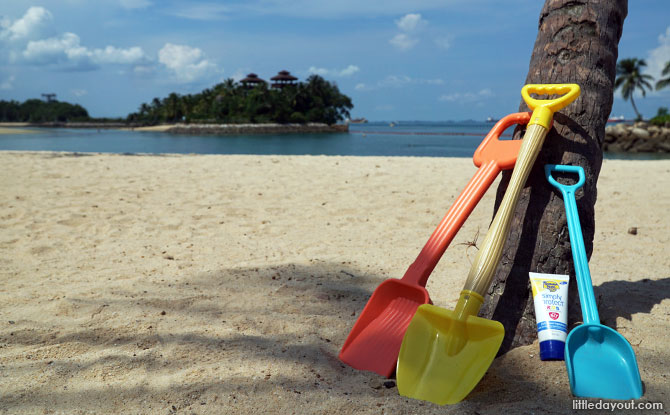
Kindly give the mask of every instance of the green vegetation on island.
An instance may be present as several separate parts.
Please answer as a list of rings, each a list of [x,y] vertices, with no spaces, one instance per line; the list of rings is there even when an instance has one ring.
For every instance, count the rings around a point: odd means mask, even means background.
[[[655,116],[649,120],[650,124],[660,126],[664,126],[668,124],[670,124],[670,115],[669,111],[667,107],[660,107],[657,112],[656,116]]]
[[[53,100],[44,101],[39,99],[29,99],[22,103],[13,100],[9,101],[0,100],[0,122],[27,122],[31,123],[60,122],[86,121],[90,120],[87,110],[80,105]]]
[[[128,115],[127,122],[152,124],[182,122],[191,123],[224,123],[229,124],[252,123],[323,123],[331,125],[348,118],[353,105],[349,97],[341,93],[336,85],[317,75],[311,75],[306,81],[272,88],[265,81],[252,86],[236,82],[230,79],[195,94],[181,95],[173,93],[162,99],[155,98],[149,103],[143,103],[137,112]]]
[[[351,98],[341,93],[336,85],[317,75],[312,75],[304,82],[267,85],[264,81],[253,85],[236,82],[230,79],[195,94],[181,95],[173,92],[163,99],[155,98],[149,103],[142,103],[137,112],[129,114],[125,119],[91,118],[86,109],[79,105],[53,99],[56,95],[51,93],[47,100],[30,99],[22,103],[15,101],[0,101],[0,122],[24,122],[36,124],[86,122],[138,125],[151,125],[180,122],[198,124],[210,123],[214,124],[309,123],[321,123],[332,125],[349,117],[353,106]]]

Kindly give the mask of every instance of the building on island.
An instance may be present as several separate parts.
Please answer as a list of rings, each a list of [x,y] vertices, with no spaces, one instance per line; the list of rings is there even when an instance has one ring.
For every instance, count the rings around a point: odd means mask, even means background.
[[[249,73],[246,77],[240,81],[243,85],[243,86],[248,88],[252,88],[260,84],[266,83],[266,81],[258,77],[258,75],[254,73]]]
[[[289,71],[282,70],[275,76],[270,79],[274,82],[270,85],[275,88],[282,88],[288,85],[295,85],[295,81],[297,81],[297,78],[291,75]]]

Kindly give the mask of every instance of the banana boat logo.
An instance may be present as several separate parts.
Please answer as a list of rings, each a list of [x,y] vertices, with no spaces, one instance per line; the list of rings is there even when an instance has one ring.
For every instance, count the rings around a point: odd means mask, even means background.
[[[548,281],[543,281],[543,287],[544,289],[548,289],[552,293],[557,291],[559,287],[559,283],[555,281],[546,280]]]

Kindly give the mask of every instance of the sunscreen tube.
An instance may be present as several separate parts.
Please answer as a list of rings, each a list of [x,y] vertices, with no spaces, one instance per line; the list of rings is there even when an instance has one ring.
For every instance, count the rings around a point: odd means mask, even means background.
[[[532,289],[540,348],[540,360],[564,360],[565,341],[567,334],[567,303],[569,276],[537,273],[529,272]]]

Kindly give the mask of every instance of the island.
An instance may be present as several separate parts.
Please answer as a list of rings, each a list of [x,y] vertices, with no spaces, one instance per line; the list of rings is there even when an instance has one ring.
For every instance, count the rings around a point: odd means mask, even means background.
[[[122,118],[92,118],[86,109],[79,105],[56,100],[55,94],[44,94],[45,100],[31,99],[21,103],[14,101],[0,101],[0,123],[24,123],[30,126],[43,127],[92,128],[115,128],[148,129],[183,134],[251,134],[348,132],[348,121],[353,106],[351,98],[341,93],[337,85],[317,75],[311,75],[303,83],[284,69],[270,80],[271,85],[252,72],[239,82],[229,79],[194,94],[181,95],[173,92],[162,98],[155,97],[151,102],[139,104],[138,110]]]

